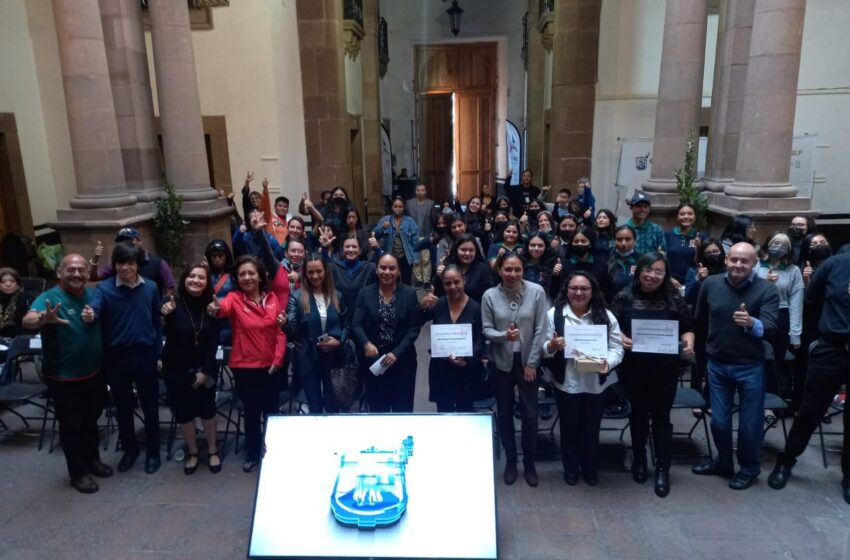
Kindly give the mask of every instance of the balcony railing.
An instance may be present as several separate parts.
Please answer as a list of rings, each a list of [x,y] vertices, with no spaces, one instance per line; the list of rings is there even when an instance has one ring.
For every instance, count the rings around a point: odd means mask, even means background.
[[[363,15],[362,0],[344,0],[344,19],[348,20],[352,20],[358,23],[362,26],[363,24]]]

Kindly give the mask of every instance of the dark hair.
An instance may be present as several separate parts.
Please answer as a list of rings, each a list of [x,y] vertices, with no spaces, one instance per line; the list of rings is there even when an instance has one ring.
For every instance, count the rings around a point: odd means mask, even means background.
[[[359,230],[363,229],[363,225],[361,217],[357,208],[352,206],[346,212],[344,216],[344,221],[346,221],[349,214],[353,212],[357,218],[356,229]],[[347,229],[347,225],[343,224],[343,227]]]
[[[0,282],[6,276],[12,276],[16,283],[18,284],[19,290],[23,288],[23,283],[22,278],[18,271],[13,268],[9,267],[2,267],[0,270]]]
[[[443,276],[448,272],[455,272],[460,276],[461,280],[465,282],[465,278],[461,269],[457,264],[447,264],[443,270],[441,277]]]
[[[324,273],[324,284],[322,288],[322,295],[330,308],[332,304],[338,313],[341,309],[339,300],[337,297],[332,271],[329,262],[319,253],[312,252],[305,256],[304,262],[300,271],[301,281],[300,303],[305,314],[310,314],[310,306],[309,297],[315,293],[307,278],[307,265],[312,262],[319,262],[322,264]]]
[[[214,295],[213,286],[210,269],[207,265],[201,262],[196,262],[185,268],[180,277],[177,289],[178,296],[182,299],[186,299],[187,295],[189,295],[185,287],[186,280],[191,272],[195,269],[200,268],[204,270],[207,276],[207,283],[199,298],[203,304],[207,304],[213,301]]]
[[[809,216],[797,215],[792,217],[792,220],[797,217],[801,217],[805,219],[807,224],[807,235],[814,234],[818,233],[817,229],[817,225],[814,216]]]
[[[753,225],[754,220],[751,216],[742,214],[734,217],[721,234],[721,239],[730,241],[732,245],[741,242],[753,243],[747,237],[747,230]]]
[[[471,242],[475,247],[476,255],[474,260],[479,261],[483,261],[483,255],[482,255],[478,245],[477,238],[472,234],[468,233],[464,233],[454,240],[450,248],[445,261],[446,265],[452,264],[459,265],[458,252],[459,246],[464,243]]]
[[[533,178],[534,174],[533,171],[531,169],[527,168],[522,170],[521,175],[525,174],[527,171]]]
[[[827,245],[832,252],[832,247],[827,237],[822,233],[814,233],[812,234],[807,234],[802,243],[800,253],[800,264],[805,267],[805,263],[812,260],[811,253],[811,243],[814,237],[819,236],[823,237],[827,241]],[[0,274],[0,278],[2,278],[2,274]]]
[[[686,202],[680,202],[676,209],[676,215],[678,215],[678,213],[681,209],[686,208],[690,208],[695,211],[694,205],[690,203]]]
[[[572,197],[572,193],[570,189],[568,188],[563,188],[558,191],[559,195],[560,194],[566,193],[570,199]]]
[[[322,190],[320,193],[320,199],[324,199],[325,195],[331,195],[333,191],[329,190]]]
[[[205,250],[205,257],[211,268],[212,265],[212,255],[215,253],[223,253],[225,256],[225,262],[224,271],[229,273],[232,269],[233,263],[234,261],[232,253],[229,247],[225,241],[219,239],[215,239],[210,241]]]
[[[399,201],[402,203],[403,211],[403,215],[407,215],[408,214],[405,200],[402,196],[398,195],[396,195],[391,199],[390,206],[390,210],[392,213],[392,208],[395,203],[395,202]]]
[[[468,226],[466,219],[460,213],[454,212],[448,216],[447,223],[448,228],[447,235],[452,239],[452,228],[451,226],[457,222],[462,222],[467,230]]]
[[[576,198],[572,198],[568,203],[567,208],[571,213],[576,214],[580,214],[583,208],[581,201]]]
[[[585,225],[580,225],[574,233],[571,239],[570,245],[577,235],[582,235],[588,239],[590,243],[591,252],[593,251],[597,240],[597,235],[595,229],[589,226]]]
[[[330,191],[332,198],[336,191],[342,191],[343,194],[347,202],[348,200],[349,202],[349,197],[344,187],[340,186],[335,186],[334,188],[330,190]]]
[[[378,271],[377,267],[383,259],[387,258],[391,258],[395,261],[397,269],[399,266],[399,262],[397,257],[391,253],[390,253],[384,252],[386,253],[381,254],[381,256],[377,258],[376,263],[376,275]],[[398,276],[397,278],[397,282],[399,280]]]
[[[516,227],[518,233],[516,242],[518,246],[522,243],[521,234],[521,229],[518,220],[514,219],[509,219],[507,222],[501,223],[497,229],[496,233],[494,237],[495,241],[503,243],[504,241],[504,231],[510,226]]]
[[[480,214],[483,213],[484,208],[483,207],[483,202],[480,196],[478,195],[473,195],[473,196],[469,198],[466,204],[466,213],[469,214],[475,214],[470,212],[469,207],[470,203],[475,199],[478,199],[481,206],[478,213],[476,214]]]
[[[301,223],[302,227],[306,234],[306,223],[304,219],[299,216],[294,216],[289,220],[288,224],[290,224],[294,221],[297,221]]]
[[[678,293],[672,283],[668,258],[663,253],[656,251],[651,251],[640,256],[635,265],[635,273],[631,282],[631,289],[628,290],[632,298],[640,292],[640,272],[649,267],[655,262],[662,261],[665,266],[665,274],[659,290],[663,295],[668,307],[674,304],[673,300]]]
[[[550,244],[552,238],[541,232],[535,231],[529,236],[525,242],[525,249],[522,255],[524,264],[528,263],[532,257],[528,248],[532,239],[537,238],[543,242],[544,250],[543,254],[539,257],[539,266],[546,266],[554,257]]]
[[[134,244],[130,241],[124,241],[116,244],[113,250],[111,260],[113,269],[115,269],[117,264],[122,264],[131,262],[135,262],[140,268],[145,265],[148,261],[147,255],[142,247]]]
[[[697,251],[697,263],[703,263],[705,259],[704,258],[705,249],[709,246],[713,245],[719,248],[721,257],[721,266],[720,271],[725,270],[725,250],[721,241],[715,238],[709,238],[701,243]],[[709,269],[712,273],[718,271],[712,271]]]
[[[495,270],[499,270],[503,267],[504,262],[510,258],[514,258],[518,259],[523,267],[525,267],[525,263],[521,255],[516,251],[507,251],[500,256],[497,256],[495,262]]]
[[[624,224],[615,228],[614,233],[614,237],[618,233],[625,230],[628,230],[632,235],[636,242],[636,238],[637,238],[635,229],[630,225],[628,224]]]
[[[262,261],[253,255],[245,254],[237,258],[234,265],[234,272],[237,277],[234,283],[234,289],[242,291],[241,287],[239,286],[238,277],[239,269],[246,264],[250,264],[254,266],[257,271],[259,279],[259,289],[261,293],[267,292],[269,285],[268,274]]]
[[[293,243],[301,244],[306,254],[307,248],[307,243],[305,237],[290,237],[287,241],[286,249],[288,250],[289,246]]]
[[[569,220],[573,221],[578,227],[579,221],[579,219],[575,215],[571,213],[567,213],[562,216],[561,217],[557,224],[557,228],[560,232],[560,227],[562,222]]]
[[[598,214],[603,214],[607,216],[609,220],[609,226],[605,232],[613,239],[616,232],[617,224],[617,217],[614,212],[608,209],[603,208],[597,212],[596,217],[600,215]],[[594,222],[594,229],[595,227],[595,219]]]
[[[556,307],[564,308],[569,305],[568,294],[568,287],[572,279],[579,276],[588,280],[591,286],[591,295],[589,308],[591,315],[591,323],[597,325],[605,325],[610,329],[610,323],[607,311],[606,303],[599,284],[595,277],[586,271],[576,270],[569,274],[566,280],[562,285],[554,302]]]
[[[290,202],[288,198],[284,196],[280,196],[276,198],[274,202],[276,206],[279,202],[282,202],[288,205],[290,204]]]

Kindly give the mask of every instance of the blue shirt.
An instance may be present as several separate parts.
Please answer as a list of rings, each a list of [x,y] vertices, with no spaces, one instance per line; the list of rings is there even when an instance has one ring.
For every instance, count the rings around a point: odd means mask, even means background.
[[[104,345],[105,349],[123,348],[133,346],[148,346],[161,345],[160,301],[159,292],[156,285],[139,276],[140,282],[133,287],[123,284],[117,277],[103,281],[97,285],[89,304],[101,322]]]

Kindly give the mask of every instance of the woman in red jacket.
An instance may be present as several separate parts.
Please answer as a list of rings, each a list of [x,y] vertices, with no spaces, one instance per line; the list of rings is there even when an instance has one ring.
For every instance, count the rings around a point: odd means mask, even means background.
[[[286,339],[281,327],[285,319],[285,307],[287,302],[280,302],[275,294],[269,291],[267,274],[262,262],[250,255],[243,255],[236,260],[235,267],[237,282],[236,289],[221,300],[212,302],[209,307],[210,315],[228,318],[232,328],[232,350],[228,364],[234,375],[237,393],[243,402],[246,443],[246,455],[242,467],[244,472],[251,472],[257,468],[261,455],[261,444],[262,417],[278,412],[283,360],[286,346]]]

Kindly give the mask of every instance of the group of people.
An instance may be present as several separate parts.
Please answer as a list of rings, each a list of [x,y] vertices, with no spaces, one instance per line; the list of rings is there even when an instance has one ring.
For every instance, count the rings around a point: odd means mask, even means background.
[[[553,204],[545,203],[527,170],[518,186],[507,187],[507,196],[476,195],[464,204],[433,202],[421,184],[412,200],[393,199],[389,213],[367,230],[343,188],[337,187],[315,204],[304,194],[297,209],[313,223],[289,214],[289,199],[251,191],[249,172],[242,192],[244,221],[234,220],[231,242],[211,240],[202,259],[186,268],[176,283],[167,264],[144,249],[136,230],[121,230],[108,267],[98,267],[102,245],[91,259],[67,254],[58,272],[59,285],[37,297],[21,322],[24,329],[42,329],[45,373],[53,397],[72,484],[83,493],[98,490],[92,477],[112,474],[97,456],[97,418],[103,405],[106,380],[113,393],[124,452],[117,470],[130,470],[139,454],[133,427],[134,383],[146,424],[146,472],[160,468],[157,377],[162,376],[189,453],[183,470],[191,475],[199,466],[196,418],[201,418],[211,472],[222,469],[215,436],[216,350],[222,346],[243,405],[246,443],[243,471],[252,472],[261,460],[263,416],[277,413],[289,370],[311,413],[346,412],[350,404],[336,400],[331,381],[340,370],[358,368],[370,412],[412,412],[418,358],[415,343],[423,325],[472,325],[468,355],[429,358],[429,397],[439,412],[469,412],[481,396],[495,396],[500,439],[505,451],[504,483],[516,482],[521,451],[524,478],[531,487],[540,483],[535,467],[539,391],[542,382],[552,385],[558,412],[565,483],[598,485],[599,429],[612,387],[619,384],[629,401],[634,481],[644,483],[649,477],[646,445],[653,436],[655,494],[669,494],[672,438],[671,408],[683,366],[691,368],[691,380],[710,399],[712,435],[718,451],[715,461],[693,468],[696,474],[729,476],[731,489],[748,489],[759,475],[763,425],[780,411],[764,411],[765,392],[781,392],[798,412],[787,446],[768,482],[775,488],[783,487],[795,462],[850,370],[850,256],[835,256],[810,217],[795,217],[786,231],[772,233],[759,245],[751,218],[736,217],[718,240],[697,230],[695,209],[685,203],[676,210],[676,226],[666,232],[649,218],[652,202],[640,191],[630,199],[631,219],[620,225],[614,212],[596,208],[589,180],[579,180],[576,197],[562,188]],[[646,352],[633,329],[636,320],[676,322],[679,353]],[[576,350],[570,333],[578,326],[598,326],[605,351],[592,356]],[[739,410],[738,471],[734,471],[732,408]],[[850,453],[844,453],[843,496],[850,504]],[[765,365],[772,354],[779,375],[767,375]],[[522,431],[518,450],[514,430],[516,408]],[[790,347],[797,359],[786,369],[784,357]],[[88,279],[100,279],[95,289],[84,287]]]

